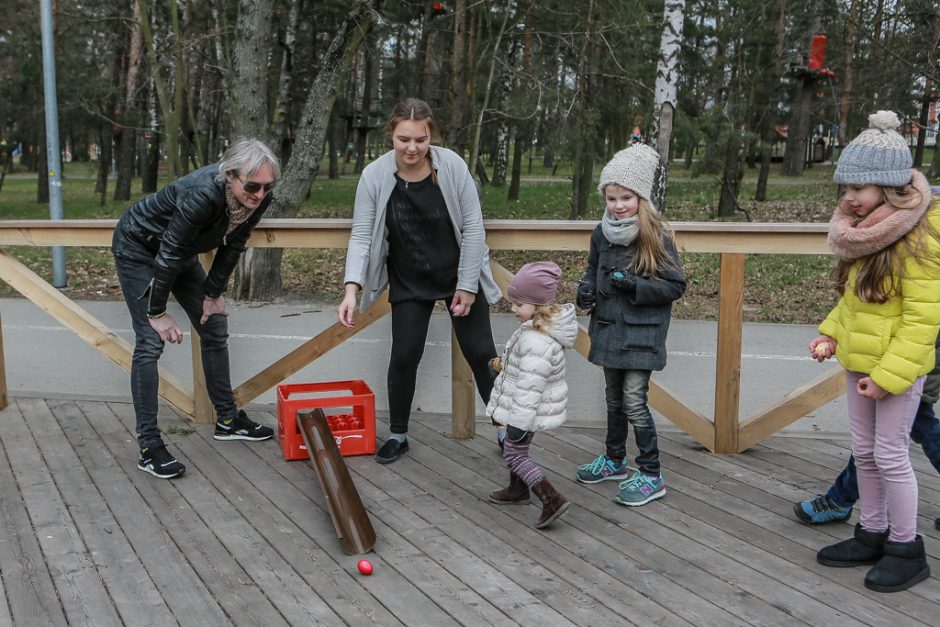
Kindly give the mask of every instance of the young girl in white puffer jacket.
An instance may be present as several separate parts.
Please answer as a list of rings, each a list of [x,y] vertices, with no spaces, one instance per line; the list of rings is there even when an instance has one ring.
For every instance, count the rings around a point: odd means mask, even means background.
[[[574,304],[554,304],[561,269],[553,262],[537,262],[524,265],[514,277],[508,291],[513,313],[522,324],[507,342],[505,352],[499,360],[499,371],[486,411],[495,422],[507,425],[503,456],[510,471],[509,487],[490,493],[489,498],[494,504],[528,503],[530,488],[542,502],[542,513],[535,526],[539,528],[547,527],[567,510],[570,504],[547,480],[543,471],[529,456],[529,446],[536,431],[555,428],[565,422],[568,389],[565,379],[565,349],[573,347],[578,328]]]

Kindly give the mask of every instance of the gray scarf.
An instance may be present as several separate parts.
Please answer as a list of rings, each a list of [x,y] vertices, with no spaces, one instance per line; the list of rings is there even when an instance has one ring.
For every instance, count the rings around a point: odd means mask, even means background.
[[[636,238],[638,231],[638,217],[636,214],[622,220],[614,220],[611,216],[609,212],[605,210],[601,225],[603,233],[610,243],[626,246],[632,243]]]

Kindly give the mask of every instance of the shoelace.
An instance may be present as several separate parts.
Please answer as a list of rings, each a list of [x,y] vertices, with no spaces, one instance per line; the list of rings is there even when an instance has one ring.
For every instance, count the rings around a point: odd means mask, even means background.
[[[596,458],[592,463],[582,465],[578,468],[581,470],[588,470],[593,473],[599,473],[609,460],[603,455]]]
[[[836,511],[837,509],[834,503],[832,503],[826,495],[821,495],[812,500],[812,505],[814,512],[821,513],[819,512]]]

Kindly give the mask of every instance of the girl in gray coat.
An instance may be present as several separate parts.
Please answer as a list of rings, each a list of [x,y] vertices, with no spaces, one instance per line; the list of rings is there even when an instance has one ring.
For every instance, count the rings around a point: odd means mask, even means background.
[[[666,491],[661,473],[656,428],[647,403],[651,371],[664,369],[666,362],[666,337],[670,320],[672,303],[684,294],[686,283],[671,231],[650,201],[653,182],[659,162],[659,153],[646,145],[636,144],[617,153],[601,172],[599,188],[607,206],[602,221],[592,232],[587,270],[579,285],[576,301],[581,308],[592,310],[589,329],[591,347],[588,358],[592,363],[602,366],[605,374],[607,415],[606,453],[578,468],[577,479],[585,484],[614,479],[620,481],[618,493],[613,500],[622,505],[639,506],[664,496]],[[638,470],[628,466],[625,446],[629,424],[633,425],[639,455],[636,459]]]

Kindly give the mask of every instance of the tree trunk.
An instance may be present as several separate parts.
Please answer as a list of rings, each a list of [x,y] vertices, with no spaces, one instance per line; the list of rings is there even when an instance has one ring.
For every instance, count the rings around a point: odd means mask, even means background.
[[[844,147],[847,142],[848,115],[851,102],[854,95],[854,49],[857,24],[856,24],[859,0],[851,0],[846,30],[843,76],[843,86],[839,109],[838,141],[840,147]]]
[[[589,192],[591,187],[594,162],[593,146],[589,139],[592,135],[591,130],[591,91],[593,84],[591,78],[592,66],[590,56],[594,54],[594,46],[592,40],[594,0],[589,0],[585,29],[585,40],[579,56],[578,75],[578,91],[577,96],[579,104],[577,124],[579,141],[576,142],[573,166],[573,178],[572,201],[569,219],[573,220],[580,219],[586,211]]]
[[[470,164],[472,168],[477,169],[473,164],[477,164],[479,157],[480,140],[484,118],[490,101],[495,73],[497,59],[501,49],[501,42],[507,26],[512,0],[507,0],[504,10],[504,17],[499,30],[493,44],[489,70],[483,96],[483,102],[478,113],[476,123],[474,127],[474,136],[471,148]],[[481,183],[485,185],[485,169],[480,179]]]
[[[527,124],[523,123],[516,126],[515,139],[513,148],[511,172],[511,180],[507,195],[507,199],[513,201],[518,200],[519,196],[521,181],[521,170],[522,160],[528,141]]]
[[[179,121],[181,97],[183,87],[178,81],[172,104],[169,100],[163,78],[149,13],[145,7],[144,0],[136,0],[141,12],[141,22],[143,37],[147,47],[148,56],[153,77],[153,83],[164,119],[164,130],[166,139],[167,173],[169,180],[173,180],[179,176],[181,169],[178,161],[179,151]],[[173,30],[178,41],[179,27],[177,16],[177,6],[175,2],[170,2],[170,11]],[[183,70],[177,62],[176,76]]]
[[[290,158],[292,139],[292,126],[290,122],[290,91],[293,77],[294,53],[296,42],[296,36],[301,0],[291,0],[289,8],[288,19],[282,44],[283,51],[274,116],[274,122],[272,132],[273,140],[278,143],[273,148],[279,148],[279,156],[283,162]]]
[[[141,14],[138,2],[133,2],[133,23],[128,46],[128,55],[122,112],[118,119],[121,125],[114,196],[114,201],[128,201],[131,196],[131,185],[134,173],[134,164],[136,152],[138,116],[137,93],[143,42],[141,24]]]
[[[364,66],[363,90],[359,112],[359,124],[357,130],[357,143],[356,147],[357,157],[354,173],[360,174],[365,166],[366,156],[366,146],[369,132],[370,112],[372,104],[372,95],[374,71],[374,61],[372,49],[376,43],[373,30],[366,37],[366,45],[361,48]]]
[[[356,53],[364,35],[375,25],[382,0],[355,0],[352,9],[338,28],[328,49],[321,61],[319,70],[311,86],[297,127],[296,146],[289,161],[282,169],[282,175],[274,201],[266,216],[270,218],[294,217],[308,193],[319,168],[325,138],[338,87],[344,71]],[[269,300],[277,296],[281,289],[280,261],[283,253],[282,249],[255,249],[243,257],[235,291],[238,297],[253,300]]]
[[[273,0],[239,0],[233,51],[233,74],[228,83],[233,86],[229,93],[231,100],[231,137],[255,137],[272,145],[271,130],[267,93],[269,67],[268,60],[271,49],[273,22]]]
[[[102,121],[99,126],[99,139],[100,149],[99,164],[96,183],[96,192],[100,198],[100,206],[105,206],[107,202],[107,192],[108,178],[113,155],[112,148],[114,141],[112,124],[107,121]]]
[[[737,196],[739,192],[741,179],[741,169],[740,156],[741,138],[739,132],[732,126],[729,131],[726,147],[718,210],[718,216],[722,218],[733,217],[738,208]]]
[[[776,138],[775,128],[778,94],[778,90],[782,68],[782,63],[786,42],[786,30],[787,0],[779,0],[776,31],[777,37],[774,53],[772,88],[765,95],[765,107],[760,126],[761,139],[760,144],[760,159],[761,165],[756,186],[755,200],[761,202],[766,200],[771,158],[772,145]]]
[[[448,97],[450,108],[450,120],[448,125],[446,142],[447,146],[462,154],[462,135],[465,105],[464,98],[466,27],[467,23],[467,0],[454,0],[454,30],[450,68],[450,79]]]
[[[815,79],[806,74],[801,80],[796,102],[790,116],[787,141],[781,174],[785,176],[802,176],[805,166],[807,145],[810,133],[810,118],[815,88]],[[813,4],[811,24],[806,42],[811,41],[814,34],[818,33],[821,27],[821,23],[818,11]]]
[[[930,106],[933,101],[932,94],[932,80],[928,77],[925,81],[925,85],[920,114],[918,122],[919,126],[915,151],[913,165],[914,168],[920,168],[923,163],[925,144],[929,121]]]
[[[670,160],[670,146],[677,103],[678,63],[681,46],[685,0],[666,0],[664,7],[664,25],[661,35],[659,56],[654,94],[654,109],[653,113],[655,146],[661,157],[661,162],[653,194],[653,203],[661,212],[665,212],[668,171]]]

